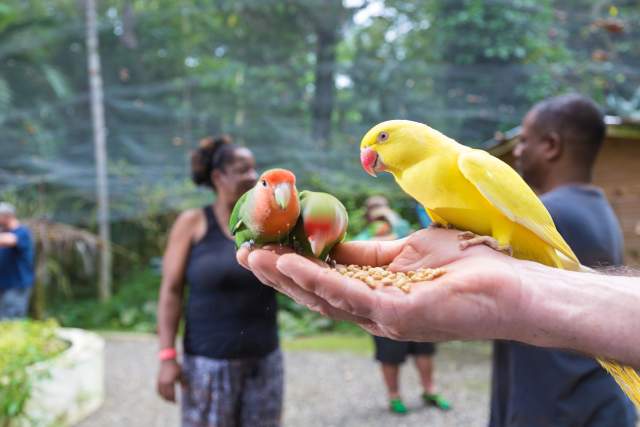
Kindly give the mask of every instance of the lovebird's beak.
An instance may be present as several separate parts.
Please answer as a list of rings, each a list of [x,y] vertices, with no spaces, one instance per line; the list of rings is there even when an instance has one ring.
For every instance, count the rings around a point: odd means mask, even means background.
[[[368,147],[361,150],[360,157],[362,168],[371,176],[376,177],[376,173],[386,170],[384,165],[380,158],[379,153]]]
[[[291,196],[291,191],[289,183],[280,183],[275,186],[274,193],[274,197],[278,206],[282,209],[286,209],[289,203]]]

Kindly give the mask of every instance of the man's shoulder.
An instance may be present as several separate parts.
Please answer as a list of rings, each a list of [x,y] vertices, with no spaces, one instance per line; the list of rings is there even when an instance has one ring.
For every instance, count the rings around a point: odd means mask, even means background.
[[[558,191],[556,190],[541,196],[540,198],[542,202],[551,215],[555,220],[559,216],[571,216],[581,209],[582,204],[576,200],[576,195],[566,191]]]
[[[541,201],[554,217],[554,214],[570,215],[581,212],[591,206],[595,206],[610,205],[601,189],[594,186],[579,186],[567,185],[555,189],[540,196]]]

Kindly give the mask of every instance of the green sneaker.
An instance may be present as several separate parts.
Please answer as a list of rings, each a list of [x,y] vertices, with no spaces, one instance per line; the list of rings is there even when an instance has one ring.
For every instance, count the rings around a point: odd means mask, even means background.
[[[406,414],[408,411],[405,405],[402,400],[403,399],[397,398],[395,399],[391,399],[390,401],[389,410],[394,413],[397,414]]]
[[[431,394],[423,393],[422,396],[424,403],[430,406],[434,406],[441,410],[446,411],[450,410],[452,407],[450,403],[437,393]]]

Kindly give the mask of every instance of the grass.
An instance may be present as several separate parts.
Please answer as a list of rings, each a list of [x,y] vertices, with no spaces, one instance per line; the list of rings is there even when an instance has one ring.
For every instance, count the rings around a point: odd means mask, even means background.
[[[369,355],[373,354],[373,340],[369,335],[363,334],[355,335],[351,334],[326,333],[317,335],[283,339],[282,345],[285,351],[310,351],[333,352],[348,352],[363,355]]]

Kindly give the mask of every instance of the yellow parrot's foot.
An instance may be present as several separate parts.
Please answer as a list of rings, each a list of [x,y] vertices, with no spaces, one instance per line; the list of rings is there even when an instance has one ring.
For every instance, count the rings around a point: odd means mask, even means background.
[[[498,241],[494,238],[490,236],[480,236],[468,231],[458,234],[460,249],[463,250],[469,247],[481,244],[485,244],[495,250],[506,254],[507,255],[512,256],[513,252],[511,246],[507,245],[501,246]]]

